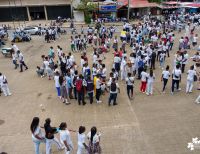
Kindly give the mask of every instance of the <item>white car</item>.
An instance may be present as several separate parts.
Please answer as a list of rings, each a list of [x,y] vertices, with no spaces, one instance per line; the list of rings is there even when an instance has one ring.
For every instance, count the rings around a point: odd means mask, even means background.
[[[26,27],[22,30],[25,32],[31,35],[37,35],[39,30],[39,28],[37,27]]]

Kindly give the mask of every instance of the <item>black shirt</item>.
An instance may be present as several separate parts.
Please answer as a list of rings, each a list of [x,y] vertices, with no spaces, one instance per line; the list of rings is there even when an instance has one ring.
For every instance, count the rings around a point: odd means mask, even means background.
[[[45,133],[45,137],[48,139],[53,139],[54,137],[55,132],[56,134],[56,128],[54,127],[49,126],[51,125],[45,124],[44,125]]]

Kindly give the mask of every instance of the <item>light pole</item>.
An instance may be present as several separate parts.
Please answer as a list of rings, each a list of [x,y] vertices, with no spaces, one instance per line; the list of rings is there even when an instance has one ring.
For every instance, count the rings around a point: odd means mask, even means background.
[[[128,6],[127,17],[128,22],[129,20],[130,8],[130,0],[128,0]]]

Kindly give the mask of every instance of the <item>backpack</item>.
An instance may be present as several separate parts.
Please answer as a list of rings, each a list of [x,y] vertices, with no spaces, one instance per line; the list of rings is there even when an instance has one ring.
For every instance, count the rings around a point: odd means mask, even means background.
[[[80,92],[82,88],[83,82],[80,78],[79,80],[76,80],[76,89],[79,93]]]
[[[110,88],[111,91],[114,92],[117,90],[117,87],[115,82],[112,82]]]
[[[94,89],[94,84],[92,80],[88,80],[87,83],[87,88],[86,88],[88,92],[95,90]]]

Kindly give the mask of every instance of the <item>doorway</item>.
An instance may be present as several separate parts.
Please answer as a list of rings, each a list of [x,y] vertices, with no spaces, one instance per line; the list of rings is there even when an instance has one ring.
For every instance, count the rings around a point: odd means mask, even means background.
[[[31,20],[44,20],[45,18],[45,14],[44,7],[42,6],[38,6],[40,7],[29,7],[30,17],[31,15]]]

